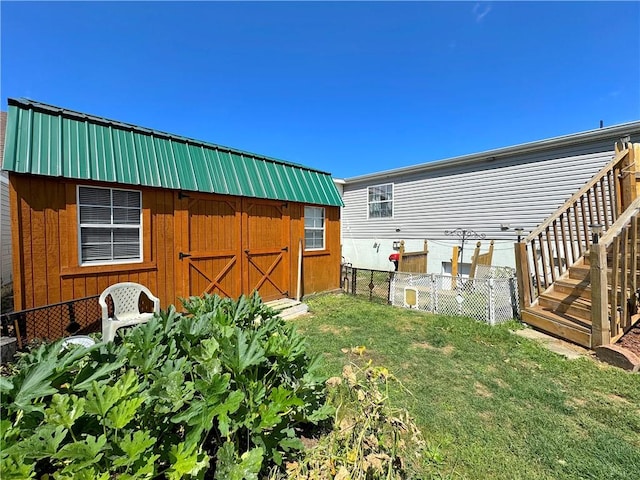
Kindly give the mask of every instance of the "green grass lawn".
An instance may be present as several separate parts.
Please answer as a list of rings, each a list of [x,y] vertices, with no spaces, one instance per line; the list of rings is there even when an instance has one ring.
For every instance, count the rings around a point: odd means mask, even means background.
[[[425,437],[445,457],[440,469],[443,478],[494,479],[640,479],[640,377],[586,358],[570,361],[543,348],[536,343],[512,334],[508,329],[519,328],[515,323],[493,327],[470,319],[439,316],[376,304],[345,295],[315,297],[307,302],[312,314],[293,320],[308,339],[310,351],[323,354],[327,375],[338,375],[347,362],[365,365],[369,361],[388,368],[413,395],[396,387],[391,394],[393,405],[407,408],[421,428]],[[351,347],[366,346],[363,355],[352,354]]]

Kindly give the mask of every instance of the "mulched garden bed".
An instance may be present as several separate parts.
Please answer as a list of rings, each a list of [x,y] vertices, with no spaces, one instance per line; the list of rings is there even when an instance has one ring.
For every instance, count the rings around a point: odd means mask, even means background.
[[[617,345],[627,349],[635,354],[640,358],[640,324],[636,324],[633,328],[622,337],[616,344]]]

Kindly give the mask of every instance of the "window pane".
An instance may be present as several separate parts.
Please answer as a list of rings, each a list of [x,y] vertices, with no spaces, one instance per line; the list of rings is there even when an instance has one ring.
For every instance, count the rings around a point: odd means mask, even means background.
[[[392,184],[386,185],[369,187],[369,202],[386,201],[392,199]]]
[[[305,227],[311,227],[313,226],[318,227],[322,227],[323,223],[324,215],[324,208],[320,207],[305,207],[305,211],[304,215],[305,219]]]
[[[139,257],[140,248],[139,243],[125,243],[124,244],[114,243],[113,247],[113,251],[114,259],[138,259]]]
[[[111,244],[111,229],[105,228],[81,228],[81,243],[84,244],[102,243]]]
[[[369,218],[376,218],[393,217],[393,184],[381,185],[368,187],[368,200]]]
[[[379,218],[392,217],[392,202],[384,202],[382,203],[373,203],[369,205],[369,217],[374,218]]]
[[[111,209],[108,207],[80,206],[80,223],[85,224],[111,224]]]
[[[310,249],[320,249],[324,248],[323,241],[323,231],[319,230],[306,230],[305,233],[305,248]]]
[[[119,243],[134,243],[139,244],[139,229],[113,229],[113,241]]]
[[[113,190],[113,205],[119,207],[127,207],[140,209],[141,205],[141,192],[122,190]]]
[[[305,217],[305,228],[323,228],[324,224],[324,219],[322,218],[309,218]]]
[[[91,261],[103,261],[112,259],[111,252],[111,245],[109,244],[104,245],[94,244],[87,245],[82,245],[82,262]]]
[[[322,207],[315,207],[307,206],[304,211],[305,219],[304,217],[305,231],[305,249],[324,249],[324,225],[325,209]]]
[[[79,203],[82,205],[94,205],[111,206],[111,190],[102,188],[79,187]]]
[[[122,208],[113,208],[113,224],[132,224],[136,225],[140,223],[140,209]]]
[[[122,190],[85,187],[78,187],[78,198],[80,223],[85,226],[81,227],[80,236],[80,242],[81,262],[107,262],[127,260],[141,261],[141,250],[140,231],[141,219],[141,192]],[[113,227],[107,228],[86,226],[87,224],[103,225]]]

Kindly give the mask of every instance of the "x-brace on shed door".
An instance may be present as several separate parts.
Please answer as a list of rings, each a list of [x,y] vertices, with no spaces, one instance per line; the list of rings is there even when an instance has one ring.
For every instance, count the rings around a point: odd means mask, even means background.
[[[182,209],[177,216],[184,220],[177,222],[181,225],[176,242],[180,246],[177,260],[181,266],[182,296],[200,296],[207,293],[236,298],[241,294],[249,295],[256,289],[265,301],[288,297],[290,278],[290,256],[289,233],[290,222],[287,203],[276,201],[189,193],[176,194]]]
[[[241,238],[241,203],[239,198],[222,196],[202,195],[190,192],[186,194],[178,194],[179,200],[185,208],[182,212],[183,221],[178,223],[182,224],[181,239],[176,239],[181,246],[178,255],[178,261],[182,267],[183,292],[189,296],[200,296],[206,293],[236,298],[242,293]]]
[[[278,201],[244,198],[242,202],[243,206],[242,220],[243,240],[243,275],[245,282],[245,291],[249,293],[256,289],[265,301],[289,297],[290,271],[290,217],[288,211],[288,204]]]

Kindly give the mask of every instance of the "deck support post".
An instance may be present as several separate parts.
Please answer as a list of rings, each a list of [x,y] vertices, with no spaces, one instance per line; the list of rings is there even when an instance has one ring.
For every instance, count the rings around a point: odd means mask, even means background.
[[[607,290],[608,290],[606,246],[600,243],[591,245],[590,258],[590,272],[592,303],[592,334],[591,338],[592,348],[603,345],[607,345],[611,343],[611,330],[608,311],[608,299]]]

